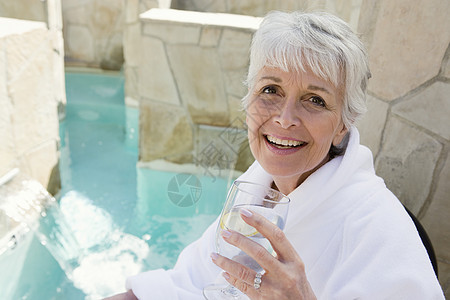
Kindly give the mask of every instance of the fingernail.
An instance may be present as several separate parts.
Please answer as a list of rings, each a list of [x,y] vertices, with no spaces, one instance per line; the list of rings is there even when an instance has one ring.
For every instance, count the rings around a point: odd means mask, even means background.
[[[230,277],[230,276],[227,272],[223,272],[222,275],[225,279],[229,279]]]
[[[231,232],[227,230],[223,230],[225,231],[222,231],[222,236],[225,238],[229,238],[231,236]]]
[[[218,256],[218,254],[214,252],[210,254],[210,256],[213,261],[217,260]]]
[[[244,208],[242,208],[241,210],[240,208],[240,213],[244,216],[248,218],[251,217],[252,217],[253,213],[250,211]]]

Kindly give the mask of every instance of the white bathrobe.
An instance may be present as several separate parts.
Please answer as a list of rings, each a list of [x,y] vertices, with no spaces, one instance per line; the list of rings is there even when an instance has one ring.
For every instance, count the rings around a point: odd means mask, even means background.
[[[372,155],[369,149],[359,144],[359,134],[356,129],[352,127],[348,147],[344,156],[336,157],[311,175],[289,195],[291,202],[285,233],[305,264],[307,277],[318,299],[403,299],[414,300],[445,299],[433,270],[426,251],[411,220],[400,202],[386,187],[383,180],[375,175]],[[176,300],[203,299],[202,288],[213,283],[221,273],[220,269],[211,262],[210,254],[215,251],[214,244],[215,231],[217,224],[217,219],[205,232],[200,239],[192,243],[182,251],[174,268],[170,270],[153,270],[133,276],[127,279],[126,289],[131,289],[139,299],[163,299]],[[270,185],[273,179],[256,161],[239,179]]]

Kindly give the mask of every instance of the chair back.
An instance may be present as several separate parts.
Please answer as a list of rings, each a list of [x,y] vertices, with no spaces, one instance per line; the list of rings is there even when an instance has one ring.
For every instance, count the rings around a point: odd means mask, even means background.
[[[419,221],[412,212],[408,210],[405,205],[405,209],[413,221],[415,225],[421,239],[424,246],[427,251],[428,255],[433,267],[433,268],[437,278],[438,276],[438,268],[436,255],[430,239],[424,228]]]

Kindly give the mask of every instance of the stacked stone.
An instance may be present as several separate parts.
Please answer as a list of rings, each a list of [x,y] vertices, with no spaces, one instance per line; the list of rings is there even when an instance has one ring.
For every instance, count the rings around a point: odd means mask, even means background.
[[[64,43],[66,54],[66,65],[75,66],[100,68],[110,70],[120,70],[124,61],[123,56],[123,47],[122,47],[124,20],[124,0],[110,0],[106,1],[100,0],[87,1],[71,0],[64,0],[62,3]]]
[[[161,6],[157,0],[150,0],[146,1],[140,0],[125,0],[125,22],[123,30],[123,47],[125,63],[123,68],[125,77],[125,103],[130,106],[138,106],[139,97],[138,88],[138,82],[139,80],[138,71],[141,61],[141,26],[139,16],[142,13],[152,8],[157,8]]]
[[[59,181],[57,164],[59,160],[58,149],[59,136],[58,129],[58,101],[63,95],[56,93],[61,92],[55,79],[63,80],[64,77],[54,59],[54,43],[52,31],[48,30],[45,23],[4,18],[0,18],[0,141],[0,177],[16,167],[36,179],[51,192],[56,192],[60,186],[51,180]]]
[[[240,110],[240,100],[246,92],[243,82],[248,66],[248,57],[252,34],[259,25],[259,18],[226,14],[202,13],[176,10],[152,9],[142,15],[141,57],[139,71],[140,127],[140,161],[150,161],[161,158],[181,163],[192,163],[202,164],[206,169],[233,168],[241,153],[245,153],[247,158],[241,158],[246,167],[250,162],[248,151],[239,151],[246,147],[245,115]]]
[[[304,11],[311,11],[318,10],[331,12],[339,16],[350,24],[351,28],[356,28],[358,22],[359,12],[362,0],[301,0],[303,1],[295,0],[171,0],[171,8],[193,11],[210,12],[215,12],[246,15],[262,17],[272,10],[291,11],[299,10]]]

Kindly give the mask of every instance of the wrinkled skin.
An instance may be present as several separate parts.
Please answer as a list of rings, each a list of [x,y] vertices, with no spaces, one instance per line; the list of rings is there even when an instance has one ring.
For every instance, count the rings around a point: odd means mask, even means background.
[[[264,67],[257,75],[255,83],[249,93],[247,112],[248,138],[251,151],[254,157],[267,172],[271,174],[278,189],[283,193],[287,195],[297,187],[312,173],[328,161],[328,154],[332,144],[336,146],[340,144],[347,132],[341,117],[343,108],[342,91],[329,82],[316,76],[311,72],[285,72],[279,69]],[[282,149],[275,147],[267,140],[268,136],[297,142],[303,145],[288,149]]]

